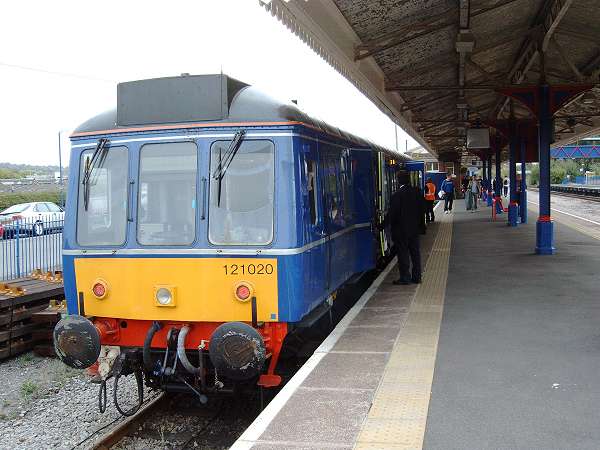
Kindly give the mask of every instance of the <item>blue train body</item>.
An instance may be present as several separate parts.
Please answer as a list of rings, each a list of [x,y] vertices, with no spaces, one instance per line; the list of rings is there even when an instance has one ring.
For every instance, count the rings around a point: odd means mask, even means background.
[[[276,386],[282,381],[274,372],[285,336],[328,308],[337,290],[355,275],[370,271],[391,251],[388,233],[377,231],[374,224],[384,216],[392,193],[398,186],[395,174],[400,167],[412,171],[414,185],[423,184],[423,164],[408,161],[405,157],[306,116],[294,106],[276,102],[254,88],[222,75],[146,80],[120,88],[117,110],[95,117],[78,128],[72,137],[71,168],[64,231],[64,279],[68,310],[74,321],[58,325],[54,340],[62,360],[71,366],[82,367],[81,354],[86,354],[86,367],[99,357],[101,377],[114,363],[106,349],[119,348],[132,371],[141,371],[150,386],[164,388],[175,382],[164,375],[170,347],[177,345],[174,365],[181,359],[183,373],[199,390],[222,389],[206,386],[208,370],[228,374],[233,381],[259,376],[260,386]],[[204,348],[197,357],[200,368],[194,368],[185,356],[186,351]],[[91,345],[75,358],[70,341]],[[273,277],[258,277],[256,267],[266,269]],[[231,212],[232,197],[235,201],[235,221]],[[184,335],[175,343],[173,335]],[[232,335],[235,342],[224,343]]]
[[[235,250],[214,245],[208,241],[206,226],[198,227],[195,242],[186,248],[207,252],[189,255],[197,257],[268,257],[276,256],[280,268],[278,278],[279,294],[279,321],[298,322],[354,274],[365,272],[375,267],[377,236],[372,227],[375,210],[375,183],[373,177],[374,154],[370,148],[357,148],[356,144],[310,129],[302,125],[269,127],[246,127],[246,140],[258,138],[271,140],[276,147],[275,182],[275,232],[272,244]],[[74,258],[96,258],[101,254],[116,258],[133,256],[128,250],[140,249],[135,237],[135,226],[129,225],[125,244],[118,247],[96,247],[92,250],[78,244],[76,239],[77,197],[71,194],[68,199],[64,236],[64,261],[65,289],[69,313],[77,313],[78,307],[74,267]],[[181,130],[148,133],[140,132],[105,136],[115,145],[126,145],[129,152],[130,176],[136,178],[140,147],[150,142],[172,142],[182,139],[197,143],[199,155],[207,155],[212,142],[230,136],[239,129],[220,128],[186,129],[183,136]],[[306,167],[307,161],[315,161],[317,169],[316,183],[319,190],[325,193],[316,197],[317,223],[311,223]],[[96,146],[96,139],[74,138],[70,166],[77,169],[83,151]],[[179,252],[169,253],[168,248],[153,247],[156,251],[134,257],[183,257]],[[70,176],[69,192],[76,193],[80,181],[77,176]],[[208,158],[200,158],[199,173],[208,173]],[[136,210],[136,196],[131,196],[132,210]],[[333,180],[337,183],[336,187],[323,185]],[[332,211],[337,204],[337,216],[332,218]],[[206,225],[207,220],[198,219],[198,223]]]

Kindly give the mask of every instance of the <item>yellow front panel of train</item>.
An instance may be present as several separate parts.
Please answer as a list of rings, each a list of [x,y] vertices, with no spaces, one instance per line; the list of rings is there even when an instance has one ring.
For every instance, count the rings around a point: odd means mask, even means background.
[[[250,321],[252,317],[251,299],[240,301],[235,294],[237,285],[246,281],[257,301],[257,321],[278,321],[277,259],[236,258],[77,258],[75,264],[77,291],[84,294],[85,315],[143,320],[207,321],[215,322],[228,321]],[[157,300],[157,290],[162,288],[170,291],[173,298],[168,305],[161,305]],[[106,284],[106,294],[101,298],[94,294],[93,288],[96,283]]]

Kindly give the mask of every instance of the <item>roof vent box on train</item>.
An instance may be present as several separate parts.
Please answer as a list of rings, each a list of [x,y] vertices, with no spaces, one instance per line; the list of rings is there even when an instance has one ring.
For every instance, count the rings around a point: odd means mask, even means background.
[[[229,108],[235,94],[248,85],[225,75],[205,75],[183,76],[142,80],[120,83],[117,87],[117,126],[127,126],[166,123],[196,122],[226,119],[229,115]]]

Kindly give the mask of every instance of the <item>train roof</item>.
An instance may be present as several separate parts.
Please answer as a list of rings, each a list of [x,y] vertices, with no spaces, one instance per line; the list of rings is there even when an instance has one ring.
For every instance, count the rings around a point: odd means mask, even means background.
[[[307,115],[292,103],[284,103],[269,96],[259,89],[225,75],[185,75],[176,77],[161,78],[119,83],[117,87],[117,107],[94,117],[85,122],[75,129],[73,137],[92,135],[104,132],[121,132],[145,129],[184,126],[220,126],[248,124],[278,124],[293,123],[302,124],[337,138],[351,142],[360,147],[369,147],[406,161],[411,159],[398,152],[378,145]]]

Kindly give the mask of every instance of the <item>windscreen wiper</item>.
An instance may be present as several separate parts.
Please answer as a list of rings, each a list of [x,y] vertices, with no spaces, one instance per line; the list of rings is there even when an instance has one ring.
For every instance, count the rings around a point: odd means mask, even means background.
[[[224,156],[221,155],[221,149],[219,155],[219,163],[213,173],[213,178],[218,181],[217,207],[220,207],[222,182],[227,170],[234,158],[241,145],[243,138],[245,134],[245,130],[239,130],[235,135],[230,144]]]
[[[90,187],[96,180],[99,174],[96,174],[96,178],[92,181],[93,169],[102,167],[106,158],[109,140],[105,138],[100,138],[91,158],[88,156],[86,159],[82,185],[83,183],[84,205],[85,212],[88,210]]]

